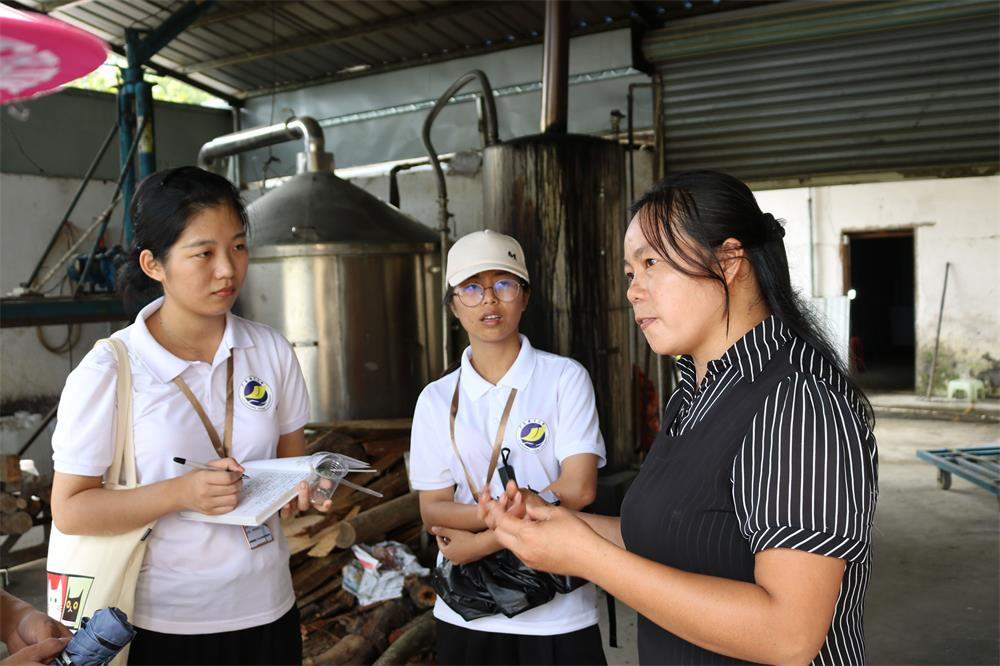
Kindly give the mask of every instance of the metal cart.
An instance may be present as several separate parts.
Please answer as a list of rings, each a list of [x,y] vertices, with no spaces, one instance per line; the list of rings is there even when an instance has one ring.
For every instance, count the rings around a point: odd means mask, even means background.
[[[956,449],[943,449],[921,450],[917,452],[917,457],[938,467],[938,484],[941,489],[948,490],[951,486],[953,474],[998,495],[1000,501],[1000,443],[984,446]]]

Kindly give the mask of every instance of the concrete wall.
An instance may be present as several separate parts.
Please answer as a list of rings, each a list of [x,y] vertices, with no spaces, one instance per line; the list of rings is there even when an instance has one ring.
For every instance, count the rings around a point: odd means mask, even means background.
[[[815,269],[815,296],[839,295],[843,288],[842,238],[844,233],[903,228],[913,229],[916,259],[915,282],[916,384],[920,393],[925,390],[935,338],[946,261],[952,263],[942,324],[938,369],[935,375],[935,393],[943,394],[946,379],[1000,370],[1000,220],[1000,177],[985,177],[918,180],[768,191],[756,193],[762,208],[788,220],[786,240],[794,284],[806,295],[810,290],[810,273]],[[814,251],[809,253],[809,197],[812,201]]]
[[[117,117],[117,103],[115,95],[74,89],[64,89],[58,93],[22,103],[28,117],[22,120],[8,105],[0,115],[0,171],[7,173],[34,174],[55,177],[82,177]],[[200,146],[209,139],[232,131],[232,115],[229,111],[155,101],[154,115],[158,169],[195,163]],[[116,137],[95,174],[98,178],[116,180],[119,172],[118,142]]]

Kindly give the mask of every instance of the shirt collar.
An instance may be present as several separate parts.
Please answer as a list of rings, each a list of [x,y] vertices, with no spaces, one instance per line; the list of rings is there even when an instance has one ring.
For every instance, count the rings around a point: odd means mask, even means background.
[[[132,327],[130,341],[136,352],[150,371],[160,382],[169,383],[195,362],[176,357],[157,342],[150,332],[145,321],[162,306],[165,297],[159,297],[140,311]],[[213,368],[219,365],[229,357],[233,348],[244,348],[254,346],[252,339],[246,329],[245,321],[229,312],[226,316],[226,327],[212,363]]]
[[[535,351],[525,335],[519,335],[521,346],[517,357],[512,365],[496,385],[522,390],[528,385],[535,366]],[[468,397],[474,401],[480,398],[495,387],[478,373],[472,365],[471,360],[471,346],[464,351],[461,361],[461,381],[464,391]]]
[[[722,358],[712,362],[721,364],[719,370],[734,365],[738,366],[741,376],[753,382],[773,356],[792,336],[790,331],[776,315],[770,315],[747,333],[729,348]]]
[[[773,356],[794,335],[776,315],[770,315],[738,340],[718,359],[711,360],[706,366],[706,379],[711,379],[735,365],[741,377],[746,378],[751,382],[755,381],[764,367]],[[677,360],[681,378],[681,385],[686,401],[692,399],[695,382],[695,368],[691,356],[684,355]]]

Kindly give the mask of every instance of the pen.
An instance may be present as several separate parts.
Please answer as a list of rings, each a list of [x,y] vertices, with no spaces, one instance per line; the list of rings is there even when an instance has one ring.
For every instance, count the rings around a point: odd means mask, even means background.
[[[200,470],[213,471],[231,471],[216,467],[212,467],[204,463],[192,461],[179,457],[174,457],[173,460],[177,464]],[[249,479],[251,478],[244,473],[240,479]]]

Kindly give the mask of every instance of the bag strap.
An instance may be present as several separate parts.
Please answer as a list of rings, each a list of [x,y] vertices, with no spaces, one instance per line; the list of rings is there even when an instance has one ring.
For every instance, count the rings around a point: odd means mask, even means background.
[[[232,353],[227,361],[226,389],[226,408],[223,438],[220,438],[218,432],[202,406],[185,381],[179,375],[173,380],[187,399],[199,417],[216,451],[220,458],[225,458],[230,455],[232,448],[232,438],[234,411],[233,368],[233,358]]]
[[[455,429],[459,403],[460,385],[460,371],[459,371],[450,411],[450,437],[453,450],[461,465],[465,474],[467,483],[474,498],[478,503],[479,497],[478,490],[468,468],[465,463],[458,448],[455,436]],[[517,388],[512,388],[505,405],[492,449],[490,463],[486,477],[486,483],[489,483],[495,471],[507,424],[517,392]]]
[[[117,374],[116,398],[115,451],[112,463],[106,475],[105,485],[109,487],[135,488],[138,484],[136,470],[132,423],[132,379],[131,366],[127,348],[121,340],[113,338],[106,338],[98,342],[107,344],[115,354]]]

